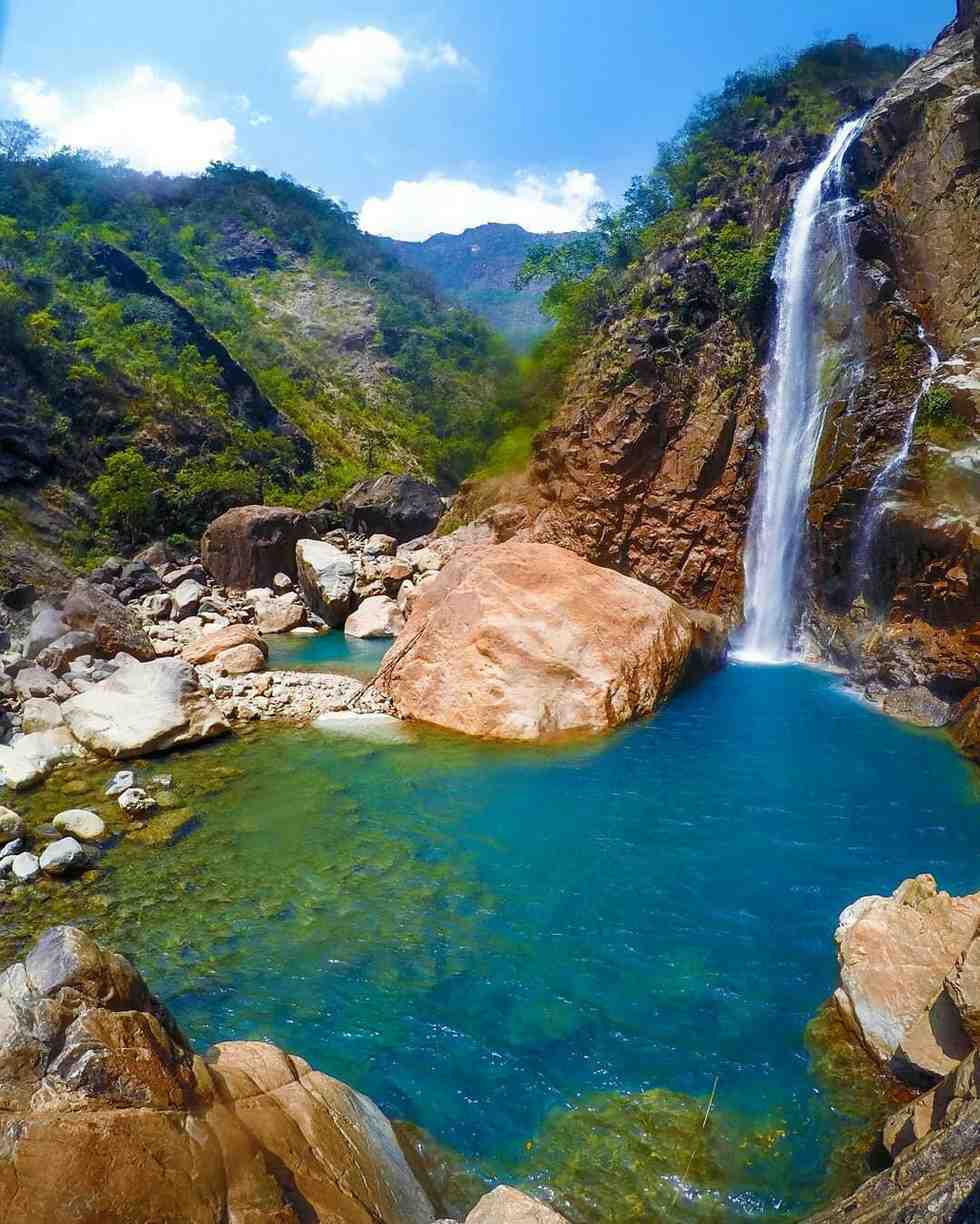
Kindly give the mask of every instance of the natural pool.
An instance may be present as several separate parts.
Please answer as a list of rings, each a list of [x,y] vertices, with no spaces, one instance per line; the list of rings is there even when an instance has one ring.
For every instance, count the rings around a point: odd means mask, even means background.
[[[835,972],[833,933],[838,912],[860,894],[890,891],[907,875],[929,870],[952,892],[980,888],[980,815],[970,771],[938,735],[908,731],[844,694],[835,678],[814,670],[734,665],[678,697],[659,717],[596,744],[558,750],[502,749],[419,732],[401,743],[270,731],[166,761],[194,815],[169,846],[141,846],[127,839],[111,854],[108,874],[22,916],[7,942],[63,916],[67,904],[79,921],[132,955],[197,1045],[232,1037],[268,1037],[373,1096],[391,1116],[412,1119],[462,1154],[473,1168],[536,1187],[556,1187],[571,1219],[589,1224],[671,1220],[791,1219],[827,1193],[827,1159],[849,1127],[808,1058],[803,1029],[832,988]],[[699,1119],[717,1079],[711,1125],[702,1133]],[[691,1155],[688,1182],[702,1190],[695,1202],[680,1186]],[[40,791],[34,814],[57,798]]]
[[[350,675],[367,681],[374,675],[383,656],[392,643],[390,639],[360,639],[346,637],[339,629],[318,635],[297,635],[287,634],[275,635],[268,638],[269,648],[268,666],[273,669],[319,671]]]

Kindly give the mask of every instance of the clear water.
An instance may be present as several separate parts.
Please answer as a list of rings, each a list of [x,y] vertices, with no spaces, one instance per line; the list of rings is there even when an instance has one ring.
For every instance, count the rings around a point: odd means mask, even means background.
[[[140,846],[127,837],[110,855],[110,877],[57,894],[75,918],[131,954],[197,1045],[229,1038],[269,1038],[372,1095],[390,1115],[420,1123],[480,1171],[556,1192],[575,1221],[791,1219],[827,1194],[826,1165],[849,1122],[809,1060],[803,1030],[835,984],[834,928],[839,910],[862,894],[890,891],[908,875],[929,870],[954,893],[980,887],[980,817],[970,771],[938,734],[908,731],[846,695],[832,676],[803,668],[736,664],[676,698],[658,717],[592,745],[562,750],[491,747],[421,732],[403,743],[367,742],[309,731],[269,733],[169,758],[177,799],[194,813],[169,846]],[[46,924],[65,916],[51,901],[21,915],[6,939],[26,939],[22,923]],[[39,792],[31,816],[48,816],[60,797]],[[711,1128],[696,1126],[717,1076]],[[681,1184],[692,1142],[710,1143]]]
[[[376,671],[381,659],[392,643],[387,639],[360,639],[347,637],[340,631],[335,630],[315,636],[283,634],[273,635],[266,639],[269,645],[269,667],[274,669],[316,671],[351,675],[359,679],[370,679]]]

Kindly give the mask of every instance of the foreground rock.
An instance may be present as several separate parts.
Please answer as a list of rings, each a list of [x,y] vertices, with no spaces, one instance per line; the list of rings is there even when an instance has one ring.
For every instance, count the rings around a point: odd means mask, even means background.
[[[443,502],[437,488],[430,483],[409,475],[385,475],[376,479],[361,482],[350,489],[341,502],[341,509],[351,530],[368,535],[379,533],[393,537],[397,541],[406,542],[434,531],[443,512]]]
[[[841,982],[832,998],[846,1026],[876,1061],[913,1086],[929,1087],[953,1069],[974,1048],[965,1024],[973,1024],[972,1010],[980,1007],[980,982],[960,972],[980,924],[980,893],[956,899],[938,889],[933,876],[921,875],[903,882],[890,897],[872,896],[859,899],[842,913],[836,935]]]
[[[271,586],[276,574],[283,573],[295,580],[296,574],[296,544],[307,532],[306,517],[300,512],[289,508],[258,506],[245,506],[230,510],[210,524],[202,539],[201,554],[204,566],[217,582],[234,590]]]
[[[524,740],[605,730],[655,711],[685,680],[723,661],[726,639],[718,617],[689,612],[657,590],[631,578],[595,566],[556,546],[513,541],[486,549],[472,565],[469,557],[455,557],[416,600],[407,624],[383,662],[377,685],[391,697],[399,715],[485,738]]]
[[[203,1058],[192,1052],[166,1009],[150,995],[138,972],[122,956],[102,951],[88,935],[69,927],[55,927],[44,934],[25,961],[0,973],[0,1105],[6,1142],[0,1146],[0,1192],[4,1224],[159,1224],[162,1220],[190,1224],[303,1224],[318,1220],[341,1224],[432,1224],[434,1210],[409,1169],[387,1120],[370,1100],[269,1044],[234,1042],[214,1046]]]
[[[221,713],[200,687],[193,667],[182,659],[162,658],[146,663],[134,663],[119,669],[114,675],[66,702],[61,710],[72,736],[85,747],[101,756],[124,758],[191,744],[223,734],[230,728]]]

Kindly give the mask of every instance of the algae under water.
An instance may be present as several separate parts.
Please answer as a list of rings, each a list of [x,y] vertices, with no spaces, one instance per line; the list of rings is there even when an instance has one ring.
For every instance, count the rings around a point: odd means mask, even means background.
[[[736,665],[679,695],[658,717],[595,743],[550,750],[482,745],[418,730],[401,742],[263,729],[224,744],[171,756],[159,767],[174,775],[173,807],[159,816],[171,844],[146,846],[128,836],[109,852],[103,873],[3,907],[5,960],[42,926],[70,918],[131,956],[197,1047],[230,1038],[269,1038],[374,1097],[387,1113],[424,1126],[477,1170],[536,1189],[551,1188],[574,1221],[791,1219],[827,1197],[831,1155],[861,1124],[814,1070],[803,1032],[835,984],[834,931],[839,910],[862,894],[891,891],[904,877],[928,870],[952,893],[980,888],[980,822],[972,772],[940,736],[896,725],[845,693],[833,676],[806,668]],[[70,805],[56,782],[20,805],[34,821],[66,806],[97,806],[103,774],[69,774]],[[712,1124],[702,1133],[698,1123],[717,1076]]]

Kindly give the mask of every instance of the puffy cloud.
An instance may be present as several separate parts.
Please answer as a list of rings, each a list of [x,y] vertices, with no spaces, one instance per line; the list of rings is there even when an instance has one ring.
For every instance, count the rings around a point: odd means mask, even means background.
[[[560,232],[587,227],[592,207],[606,197],[594,173],[570,169],[553,182],[527,173],[518,174],[513,189],[485,187],[473,182],[434,174],[417,181],[398,180],[387,197],[369,197],[360,210],[360,223],[367,232],[410,240],[421,240],[437,232],[458,233],[467,228],[492,221],[515,223],[532,232]]]
[[[380,102],[392,91],[400,87],[412,69],[432,70],[439,67],[462,68],[466,62],[456,49],[448,43],[410,51],[395,35],[373,26],[351,27],[339,33],[318,35],[306,46],[288,51],[289,60],[299,74],[297,92],[311,102],[316,110],[328,107],[342,108],[361,103]]]
[[[41,129],[53,147],[65,145],[97,151],[105,151],[143,171],[159,170],[165,173],[200,172],[213,160],[226,160],[236,151],[236,127],[225,118],[206,118],[200,114],[198,101],[177,82],[160,77],[151,67],[139,66],[120,82],[68,97],[40,80],[10,79],[6,84],[8,94],[22,117]]]

